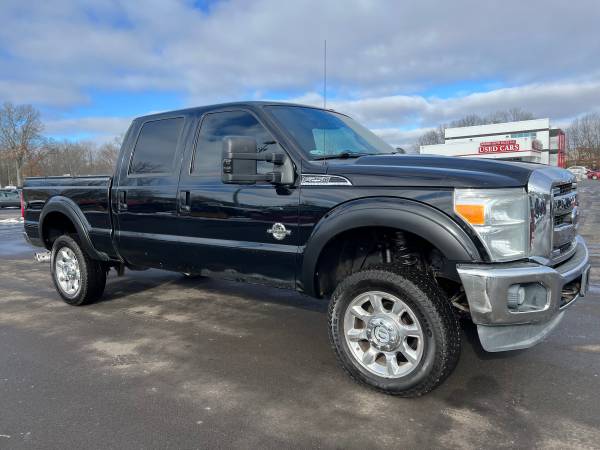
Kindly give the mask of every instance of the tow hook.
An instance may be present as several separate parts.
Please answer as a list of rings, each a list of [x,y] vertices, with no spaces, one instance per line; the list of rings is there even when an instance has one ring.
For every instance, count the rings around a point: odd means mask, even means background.
[[[49,251],[45,251],[43,252],[37,252],[34,254],[34,258],[37,262],[41,263],[45,263],[50,261],[51,259],[51,252]]]

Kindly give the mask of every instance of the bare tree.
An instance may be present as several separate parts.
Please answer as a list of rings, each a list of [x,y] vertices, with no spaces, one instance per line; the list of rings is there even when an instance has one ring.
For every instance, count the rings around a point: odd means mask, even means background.
[[[569,159],[576,164],[581,163],[590,164],[597,167],[600,163],[600,115],[595,113],[590,113],[574,120],[567,130],[568,149]]]
[[[87,141],[79,141],[47,139],[40,148],[35,157],[31,158],[26,168],[29,175],[87,175],[112,174],[119,154],[121,138],[115,139],[98,147],[95,143]]]
[[[418,145],[426,145],[439,144],[444,142],[444,132],[445,126],[439,126],[438,128],[430,130],[421,135],[418,140]]]
[[[494,123],[514,122],[516,121],[531,120],[535,118],[533,114],[529,112],[525,111],[520,108],[512,108],[505,111],[497,111],[488,115],[483,118],[483,124]]]
[[[444,125],[444,128],[451,127],[464,127],[481,125],[492,122],[488,122],[491,118],[482,117],[476,114],[469,114],[462,118],[452,121],[448,125]]]
[[[114,171],[122,142],[123,137],[122,136],[116,137],[113,141],[106,143],[101,146],[98,151],[98,165],[101,170],[111,173]]]
[[[38,111],[30,105],[14,105],[7,101],[0,110],[0,147],[7,158],[13,160],[16,178],[16,182],[18,186],[22,185],[22,170],[24,165],[32,155],[34,151],[38,146],[42,138],[43,125]]]

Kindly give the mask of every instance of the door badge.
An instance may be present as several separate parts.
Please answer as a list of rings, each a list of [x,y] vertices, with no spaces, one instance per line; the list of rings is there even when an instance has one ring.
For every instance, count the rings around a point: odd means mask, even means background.
[[[287,236],[291,235],[291,231],[286,229],[286,227],[281,223],[275,223],[272,227],[267,230],[267,234],[268,233],[272,235],[274,239],[278,240],[282,240]]]

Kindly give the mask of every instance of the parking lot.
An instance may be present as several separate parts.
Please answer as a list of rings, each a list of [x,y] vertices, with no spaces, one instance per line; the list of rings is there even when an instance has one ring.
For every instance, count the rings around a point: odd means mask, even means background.
[[[33,262],[33,249],[21,239],[22,224],[12,222],[20,215],[19,209],[0,210],[0,448],[290,448],[371,448],[494,447],[595,448],[600,444],[600,182],[581,182],[580,195],[584,215],[580,231],[588,242],[593,259],[591,294],[573,306],[557,330],[543,343],[529,350],[495,354],[483,353],[472,327],[465,325],[462,356],[457,370],[440,388],[420,399],[402,399],[386,396],[354,384],[337,365],[327,339],[326,303],[281,290],[203,279],[190,280],[180,275],[161,271],[129,272],[120,280],[111,272],[103,302],[80,308],[65,306],[53,289],[48,265]]]

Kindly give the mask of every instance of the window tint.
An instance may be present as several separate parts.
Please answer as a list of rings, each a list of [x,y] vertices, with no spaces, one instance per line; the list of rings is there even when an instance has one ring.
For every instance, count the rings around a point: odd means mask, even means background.
[[[168,173],[172,171],[173,160],[175,155],[178,140],[184,122],[184,118],[173,118],[146,122],[142,127],[134,150],[132,163],[130,169],[130,174],[161,173]]]
[[[254,116],[247,112],[241,111],[229,111],[231,112],[211,113],[206,115],[202,122],[193,161],[192,174],[213,178],[221,178],[221,159],[223,138],[227,136],[242,136],[255,138],[258,146],[258,151],[273,150],[273,139],[269,132],[260,124]],[[258,162],[258,173],[265,171],[263,166],[267,165],[272,169],[272,164]]]

